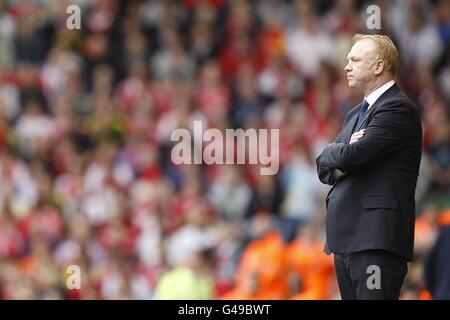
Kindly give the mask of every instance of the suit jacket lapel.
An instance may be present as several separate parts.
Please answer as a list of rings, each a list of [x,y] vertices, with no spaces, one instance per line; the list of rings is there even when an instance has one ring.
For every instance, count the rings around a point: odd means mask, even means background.
[[[395,84],[391,87],[381,95],[369,109],[366,115],[363,120],[358,127],[353,132],[359,131],[364,126],[365,128],[365,124],[367,120],[370,116],[383,101],[388,98],[396,94],[400,91],[396,83],[393,83]],[[359,110],[358,108],[358,112],[359,114]]]

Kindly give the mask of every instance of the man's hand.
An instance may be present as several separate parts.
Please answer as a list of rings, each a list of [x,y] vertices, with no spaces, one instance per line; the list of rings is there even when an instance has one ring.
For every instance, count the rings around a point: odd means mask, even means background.
[[[363,129],[361,130],[356,132],[352,134],[351,139],[349,143],[350,144],[351,144],[358,141],[358,140],[362,138],[365,132],[365,129]]]
[[[337,183],[342,177],[346,175],[347,174],[338,169],[334,169],[332,175],[333,173],[333,179],[334,183]]]

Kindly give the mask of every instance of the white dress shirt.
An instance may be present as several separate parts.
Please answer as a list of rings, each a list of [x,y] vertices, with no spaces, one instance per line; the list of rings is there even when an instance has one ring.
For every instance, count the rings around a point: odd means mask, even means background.
[[[365,98],[369,105],[368,110],[370,109],[370,108],[376,101],[380,96],[395,84],[395,80],[391,80],[375,90],[366,97]]]

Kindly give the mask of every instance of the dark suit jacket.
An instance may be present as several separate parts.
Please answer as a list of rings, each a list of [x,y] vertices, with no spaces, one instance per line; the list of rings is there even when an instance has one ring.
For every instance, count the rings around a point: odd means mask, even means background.
[[[415,194],[422,149],[422,130],[419,112],[414,103],[394,84],[371,106],[359,127],[355,128],[361,105],[354,108],[346,115],[342,130],[334,142],[326,147],[316,161],[318,176],[322,182],[333,186],[327,196],[326,253],[346,253],[372,249],[384,249],[398,254],[409,260],[413,259],[413,247],[415,216]],[[366,127],[365,135],[358,141],[349,145],[352,133]],[[343,176],[336,176],[337,169],[345,173]]]

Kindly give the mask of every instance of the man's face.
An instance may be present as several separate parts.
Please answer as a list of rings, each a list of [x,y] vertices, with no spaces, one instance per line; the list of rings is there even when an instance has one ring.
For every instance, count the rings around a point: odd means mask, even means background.
[[[376,64],[376,45],[371,39],[363,39],[356,42],[351,49],[347,57],[348,63],[345,67],[349,87],[358,89],[365,91],[376,78],[375,72]]]

